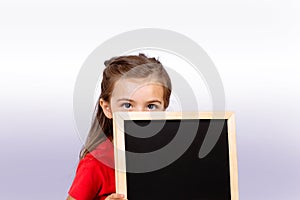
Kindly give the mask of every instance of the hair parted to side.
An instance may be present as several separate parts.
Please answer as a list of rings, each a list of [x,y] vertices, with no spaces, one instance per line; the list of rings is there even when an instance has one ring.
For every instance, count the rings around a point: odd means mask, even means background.
[[[85,144],[80,153],[80,159],[84,158],[86,154],[90,152],[95,149],[98,145],[106,139],[106,137],[112,140],[113,136],[113,132],[112,119],[107,118],[104,113],[99,103],[101,98],[109,103],[114,87],[115,83],[122,78],[148,78],[150,77],[163,86],[164,94],[163,95],[165,109],[168,107],[172,88],[171,83],[170,77],[161,63],[155,58],[150,58],[141,53],[138,55],[133,55],[114,57],[104,62],[106,67],[103,72],[103,78],[101,84],[101,93],[95,107],[94,114],[92,121],[91,127],[88,134]]]

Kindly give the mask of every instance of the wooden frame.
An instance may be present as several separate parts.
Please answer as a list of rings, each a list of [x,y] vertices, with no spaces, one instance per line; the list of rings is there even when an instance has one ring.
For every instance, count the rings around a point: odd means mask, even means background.
[[[126,171],[125,152],[124,129],[124,120],[151,120],[186,119],[227,119],[229,152],[230,184],[231,200],[239,200],[238,183],[238,170],[237,159],[236,140],[235,117],[234,112],[115,112],[113,115],[114,143],[115,163],[115,169],[116,192],[123,194],[127,197]]]

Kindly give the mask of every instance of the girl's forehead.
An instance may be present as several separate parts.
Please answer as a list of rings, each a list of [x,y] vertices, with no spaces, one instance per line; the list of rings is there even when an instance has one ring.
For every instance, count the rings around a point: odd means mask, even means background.
[[[116,82],[114,86],[113,92],[113,96],[126,95],[132,95],[138,92],[142,92],[145,90],[157,90],[161,88],[162,88],[162,84],[157,81],[149,79],[137,78],[132,78],[128,79],[121,79]]]
[[[147,78],[122,78],[115,82],[114,90],[126,88],[129,89],[136,89],[147,86],[148,85],[162,85],[157,79]]]

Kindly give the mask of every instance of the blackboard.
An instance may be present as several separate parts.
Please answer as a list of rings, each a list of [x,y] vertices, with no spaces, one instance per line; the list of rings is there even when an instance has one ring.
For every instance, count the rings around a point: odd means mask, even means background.
[[[129,200],[161,200],[165,199],[180,200],[225,200],[238,199],[236,147],[235,141],[234,114],[229,112],[221,114],[209,113],[178,113],[159,112],[155,113],[114,113],[114,128],[116,180],[116,188],[118,193],[124,193]],[[203,156],[200,151],[206,145],[206,154]],[[210,142],[206,139],[210,137]]]

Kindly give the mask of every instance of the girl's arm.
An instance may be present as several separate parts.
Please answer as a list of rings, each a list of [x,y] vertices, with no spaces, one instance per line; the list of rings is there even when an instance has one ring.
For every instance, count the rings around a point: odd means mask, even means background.
[[[66,200],[75,200],[73,197],[69,196],[68,196]]]
[[[114,193],[112,194],[105,198],[107,199],[104,200],[128,200],[124,198],[124,195],[120,194],[119,194]],[[66,200],[77,200],[73,198],[74,197],[68,196]]]

